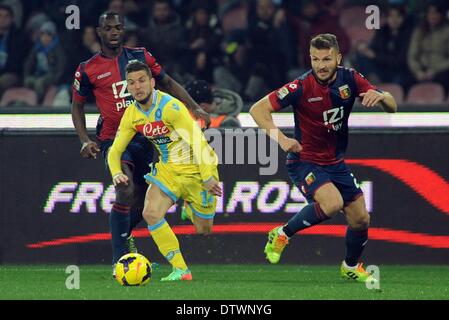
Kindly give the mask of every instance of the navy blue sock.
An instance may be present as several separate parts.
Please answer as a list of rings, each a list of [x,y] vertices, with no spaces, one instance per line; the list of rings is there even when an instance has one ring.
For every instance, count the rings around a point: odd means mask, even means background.
[[[357,231],[353,230],[348,226],[346,233],[346,256],[345,261],[348,266],[356,266],[361,256],[365,246],[368,239],[368,229]]]
[[[135,208],[132,208],[130,214],[130,227],[129,232],[128,234],[130,235],[132,231],[143,219],[143,214],[142,216],[143,210],[143,208],[139,207]]]
[[[318,203],[314,202],[306,206],[299,212],[289,220],[287,224],[283,228],[283,230],[288,237],[292,237],[296,233],[299,231],[307,228],[317,224],[325,220],[329,219],[322,210]]]
[[[113,259],[112,263],[116,263],[122,256],[128,253],[128,249],[126,244],[126,240],[128,235],[130,223],[130,206],[122,205],[116,202],[113,205],[109,218],[111,237],[112,247]]]

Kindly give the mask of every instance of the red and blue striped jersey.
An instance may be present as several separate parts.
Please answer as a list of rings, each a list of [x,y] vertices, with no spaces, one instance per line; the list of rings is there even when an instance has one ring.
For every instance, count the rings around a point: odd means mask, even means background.
[[[75,73],[75,77],[73,85],[73,100],[83,102],[90,93],[94,95],[96,103],[100,113],[97,129],[97,138],[101,141],[112,139],[114,138],[122,117],[125,110],[134,100],[127,90],[127,84],[125,70],[127,63],[133,60],[138,60],[147,64],[156,80],[161,80],[164,76],[164,71],[153,56],[144,48],[135,48],[123,47],[121,52],[116,58],[109,58],[100,53],[95,54],[92,58],[84,62],[80,63]]]
[[[362,93],[366,92],[370,89],[377,89],[359,73],[353,69],[338,67],[336,79],[332,83],[324,85],[318,82],[311,70],[295,80],[272,92],[268,96],[274,110],[278,111],[292,104],[295,123],[295,137],[304,148],[299,154],[289,153],[287,157],[288,162],[302,160],[318,164],[325,165],[337,163],[343,159],[348,144],[348,119],[356,98]]]

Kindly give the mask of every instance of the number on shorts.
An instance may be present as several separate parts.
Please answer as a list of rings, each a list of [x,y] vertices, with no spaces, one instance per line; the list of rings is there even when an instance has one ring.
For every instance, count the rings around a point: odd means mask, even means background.
[[[202,199],[202,206],[207,206],[208,204],[213,202],[213,195],[210,194],[209,195],[207,190],[203,190],[201,193]]]
[[[150,171],[151,175],[155,176],[157,174],[157,170],[153,162],[149,164]]]

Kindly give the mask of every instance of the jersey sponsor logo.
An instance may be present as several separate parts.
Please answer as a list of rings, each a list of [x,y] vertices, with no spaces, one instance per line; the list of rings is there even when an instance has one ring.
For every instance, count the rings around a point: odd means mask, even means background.
[[[113,74],[111,72],[107,72],[105,73],[104,73],[98,76],[97,79],[99,80],[103,78],[105,78]]]
[[[310,98],[309,97],[308,102],[315,102],[322,101],[323,99],[323,97],[312,97],[314,98]]]
[[[351,94],[351,93],[350,89],[348,85],[344,85],[338,88],[339,90],[340,96],[342,99],[346,99],[350,98]]]
[[[144,125],[137,125],[136,127],[139,132],[141,132],[144,136],[149,138],[153,138],[165,135],[169,133],[170,132],[168,128],[165,125],[163,121],[154,121],[156,122],[151,122]]]
[[[121,101],[117,102],[116,103],[116,109],[117,111],[121,111],[121,109],[124,109],[128,107],[137,101],[133,100],[135,99],[131,100],[127,100],[123,99]]]
[[[127,81],[125,80],[123,80],[112,84],[112,88],[115,100],[116,99],[121,98],[121,99],[126,98],[131,95],[129,94],[131,93],[127,92]]]
[[[335,108],[331,109],[330,109],[323,112],[323,118],[324,124],[327,128],[330,125],[333,130],[336,131],[340,130],[342,126],[342,121],[341,121],[344,117],[344,108],[343,106]]]
[[[151,139],[152,142],[158,145],[161,145],[170,143],[173,141],[167,136],[162,136],[164,137],[160,137]]]
[[[112,84],[112,89],[114,96],[115,99],[122,99],[118,102],[116,102],[116,110],[119,111],[126,108],[130,105],[136,101],[134,99],[130,100],[126,99],[132,95],[127,91],[127,80],[123,80],[118,82]]]

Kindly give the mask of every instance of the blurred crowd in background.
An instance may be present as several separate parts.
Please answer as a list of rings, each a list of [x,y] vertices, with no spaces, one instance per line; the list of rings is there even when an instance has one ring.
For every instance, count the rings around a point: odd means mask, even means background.
[[[329,32],[337,35],[343,57],[343,65],[354,67],[374,83],[393,92],[399,102],[422,103],[449,103],[449,22],[448,17],[449,1],[388,0],[382,1],[342,0],[103,0],[90,1],[74,0],[2,0],[0,6],[0,106],[14,106],[14,96],[23,96],[18,89],[33,90],[36,99],[20,103],[68,107],[71,103],[71,86],[75,69],[81,61],[87,60],[101,49],[95,30],[99,15],[109,9],[124,15],[126,24],[125,46],[146,47],[169,74],[183,85],[200,78],[214,87],[230,90],[247,102],[255,101],[287,82],[299,76],[310,68],[309,41],[312,35]],[[381,8],[381,28],[377,30],[366,29],[365,22],[368,16],[364,9],[372,3]],[[80,30],[66,30],[66,7],[73,3],[80,8]]]

